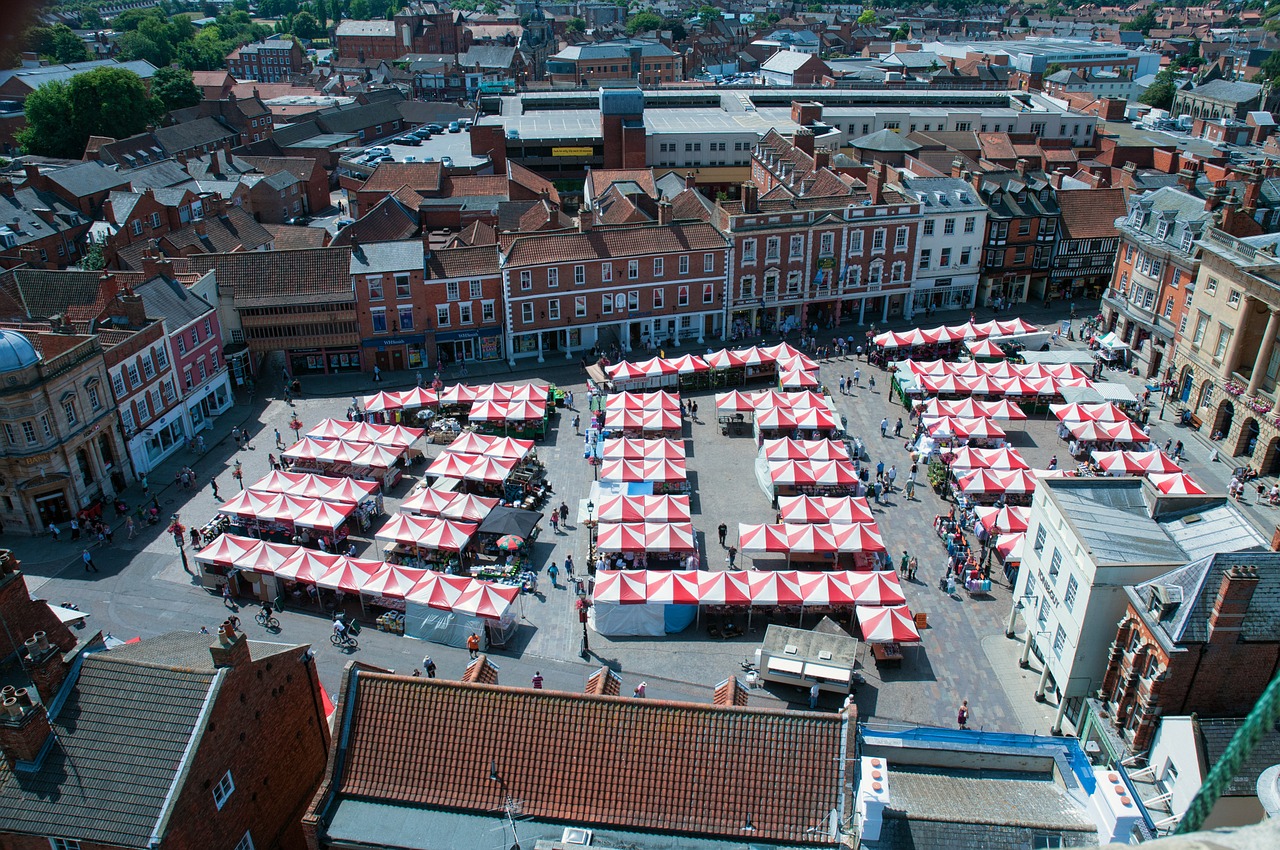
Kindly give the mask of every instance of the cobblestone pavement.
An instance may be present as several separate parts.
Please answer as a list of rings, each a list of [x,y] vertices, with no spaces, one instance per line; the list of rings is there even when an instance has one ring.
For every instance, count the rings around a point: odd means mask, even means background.
[[[920,558],[920,578],[904,587],[911,610],[929,615],[922,646],[908,649],[901,669],[879,672],[869,658],[857,696],[863,716],[947,726],[953,723],[959,701],[969,699],[973,728],[1044,732],[1055,708],[1032,701],[1040,667],[1022,671],[1017,664],[1023,644],[1003,637],[1011,593],[998,569],[990,597],[948,596],[936,586],[945,554],[932,528],[933,517],[948,508],[930,489],[921,486],[911,503],[899,491],[875,509],[887,546],[895,556],[905,548]],[[603,664],[622,674],[624,693],[645,680],[649,697],[709,701],[712,687],[740,670],[739,663],[755,653],[766,624],[757,617],[745,636],[729,640],[711,639],[705,625],[659,639],[590,637],[591,658],[579,656],[581,633],[568,591],[550,588],[544,573],[538,596],[524,598],[522,628],[514,645],[493,652],[503,684],[524,685],[539,670],[550,687],[578,691],[589,674]],[[90,626],[125,638],[216,625],[227,610],[184,569],[172,540],[156,525],[129,541],[119,528],[114,543],[93,553],[101,574],[83,573],[78,558],[84,542],[12,539],[34,592],[54,602],[72,601],[91,613]],[[277,427],[288,442],[286,425],[295,409],[307,429],[326,416],[342,416],[352,395],[415,385],[414,373],[387,373],[376,387],[364,374],[303,378],[303,396],[292,409],[278,398],[279,365],[266,365],[256,397],[243,394],[205,437],[209,450],[201,457],[180,451],[150,476],[165,516],[179,511],[185,523],[201,523],[217,510],[209,480],[215,476],[224,499],[238,490],[229,468],[239,459],[248,483],[266,473]],[[725,555],[714,537],[718,523],[770,522],[774,512],[755,481],[752,439],[719,434],[711,392],[696,394],[702,420],[685,424],[696,529],[710,569],[725,569]],[[315,614],[283,612],[282,632],[274,637],[247,623],[251,638],[316,644],[322,682],[332,691],[350,658],[403,671],[418,667],[429,652],[444,677],[458,677],[467,662],[466,652],[365,629],[359,650],[348,656],[328,645],[328,622]],[[902,439],[879,438],[878,422],[905,412],[887,397],[887,375],[850,359],[823,363],[823,377],[831,387],[860,364],[864,378],[875,373],[878,388],[835,397],[852,433],[863,437],[873,460],[907,467]],[[557,494],[575,510],[594,479],[568,415],[562,414],[539,450]],[[557,360],[510,369],[505,362],[472,367],[467,382],[543,378],[574,390],[579,408],[586,398],[578,365]],[[1208,463],[1209,446],[1172,424],[1172,412],[1163,423],[1153,418],[1155,437],[1186,440],[1191,470],[1209,489],[1223,492],[1231,471],[1226,462]],[[1065,446],[1057,439],[1053,420],[1035,419],[1009,428],[1011,441],[1035,467],[1044,467],[1053,453],[1065,459]],[[560,533],[545,531],[536,547],[539,566],[572,553],[577,564],[586,563],[586,529],[570,526]],[[801,692],[784,688],[753,691],[753,704],[804,707]],[[172,482],[176,469],[189,464],[196,470],[201,487],[185,492]],[[254,435],[252,449],[237,452],[229,437],[232,426],[248,427]],[[1060,315],[1036,306],[1017,313],[1034,323],[1056,321]],[[936,314],[928,325],[965,321],[968,313]],[[1264,524],[1275,524],[1274,508],[1251,508]],[[410,486],[404,482],[386,500],[391,511]],[[134,504],[143,497],[136,484],[126,496]],[[835,697],[825,697],[823,708],[836,708]],[[362,555],[375,556],[368,541]]]

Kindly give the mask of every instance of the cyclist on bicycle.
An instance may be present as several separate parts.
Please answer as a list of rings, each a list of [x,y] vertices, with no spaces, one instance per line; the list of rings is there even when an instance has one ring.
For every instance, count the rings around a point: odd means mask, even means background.
[[[335,635],[341,640],[345,641],[347,637],[347,626],[343,619],[339,618],[334,620],[333,630]]]
[[[264,601],[262,604],[261,614],[260,616],[261,620],[264,624],[270,622],[274,613],[272,605],[270,601]]]

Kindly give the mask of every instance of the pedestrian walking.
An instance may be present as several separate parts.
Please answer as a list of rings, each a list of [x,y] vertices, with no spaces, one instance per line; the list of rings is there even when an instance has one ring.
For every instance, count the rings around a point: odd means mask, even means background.
[[[916,483],[915,478],[913,477],[908,479],[905,490],[906,497],[908,501],[914,500],[914,494]]]
[[[735,569],[736,567],[735,558],[738,551],[736,547],[730,546],[728,550],[728,563],[731,569]]]
[[[883,478],[885,469],[883,461],[882,460],[877,462],[876,467],[876,478],[878,482]]]
[[[907,575],[908,580],[914,581],[918,567],[918,559],[914,556],[912,556],[908,564]]]
[[[373,381],[376,383],[381,382],[381,370],[379,366],[375,365],[373,371]]]
[[[566,406],[570,409],[576,409],[574,406],[574,394],[572,391],[568,391],[565,398],[566,402]]]
[[[73,541],[80,539],[80,525],[77,518],[73,517],[70,521],[69,525],[71,531],[71,535],[70,539]]]
[[[816,681],[811,687],[809,693],[809,707],[812,711],[817,709],[820,695],[820,689],[818,684]]]
[[[887,417],[885,417],[880,424],[880,430],[883,438],[887,437],[887,433],[889,425]]]
[[[423,667],[426,672],[428,678],[436,679],[437,666],[433,659],[429,656],[425,656],[423,662]]]
[[[211,477],[211,484],[213,497],[217,500],[222,501],[219,492],[218,484],[215,477]]]
[[[861,376],[860,369],[856,368],[853,374],[853,385],[856,387],[860,387],[860,378]],[[861,347],[859,347],[859,356],[861,356]]]
[[[970,715],[967,698],[962,702],[957,715],[957,719],[958,727],[963,730],[968,729],[968,724]]]
[[[571,553],[565,555],[564,567],[567,581],[572,581],[575,575],[573,558]]]
[[[136,534],[136,525],[132,516],[126,517],[125,526],[128,539],[131,540],[135,538]]]
[[[221,587],[224,606],[234,611],[236,608],[233,599],[229,582],[224,582]]]
[[[569,512],[569,509],[566,502],[563,501],[559,507],[560,522],[562,526],[567,526],[567,520]]]
[[[841,376],[838,383],[839,389],[840,394],[846,394],[846,378],[843,376]]]
[[[82,555],[82,558],[86,572],[100,572],[94,563],[90,552],[88,548],[84,548]]]
[[[474,659],[478,657],[480,642],[479,636],[474,631],[467,637],[467,647],[471,658]]]
[[[899,566],[899,571],[901,575],[905,576],[910,562],[910,557],[907,550],[903,550]]]
[[[647,686],[646,682],[642,681],[633,689],[633,697],[637,699],[644,699],[646,694]]]
[[[876,382],[874,376],[869,377],[869,392],[875,393]]]
[[[150,496],[149,482],[145,473],[140,476],[140,482],[145,496]]]
[[[547,571],[549,579],[553,588],[558,588],[558,581],[559,569],[554,561],[549,564]]]
[[[277,427],[274,431],[274,436],[276,448],[281,449],[285,448],[280,431]]]
[[[718,527],[718,535],[719,543],[722,547],[725,547],[727,534],[727,525],[722,522]]]
[[[891,465],[887,473],[887,485],[888,483],[887,491],[892,492],[893,491],[896,479],[896,465]]]
[[[56,524],[51,521],[48,526],[48,530],[52,538],[56,541],[60,539],[60,530]]]
[[[553,511],[550,516],[550,523],[553,529],[553,533],[559,533],[559,515],[558,511]]]
[[[540,671],[535,671],[535,673],[531,680],[532,686],[535,689],[543,689],[543,677]]]
[[[573,427],[576,435],[581,434],[580,427],[581,420],[579,414],[575,414],[572,421]]]
[[[895,437],[900,436],[904,426],[903,418],[898,417],[895,425],[894,432]]]

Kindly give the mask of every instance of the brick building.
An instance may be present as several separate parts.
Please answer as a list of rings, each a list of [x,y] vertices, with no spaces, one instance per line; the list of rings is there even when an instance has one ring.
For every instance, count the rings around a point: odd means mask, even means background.
[[[91,225],[89,216],[47,188],[31,184],[23,188],[16,188],[7,180],[0,180],[0,266],[13,267],[21,263],[42,268],[62,268],[79,261],[85,249],[84,241]]]
[[[603,81],[628,81],[644,87],[676,82],[683,79],[683,59],[660,41],[626,38],[607,41],[591,42],[569,46],[547,59],[547,77],[553,83],[565,83],[573,85],[590,86]]]
[[[972,181],[988,206],[987,230],[984,242],[983,276],[980,283],[978,303],[988,303],[1000,296],[1009,304],[1044,299],[1048,290],[1048,278],[1060,222],[1060,212],[1056,198],[1056,191],[1044,174],[1030,170],[1026,159],[1019,159],[1014,170],[1005,172],[961,173],[959,166],[953,166],[953,176],[963,176]]]
[[[1129,605],[1111,646],[1094,722],[1107,725],[1122,739],[1129,753],[1146,753],[1163,717],[1193,714],[1208,718],[1233,718],[1247,715],[1280,668],[1280,635],[1273,626],[1280,611],[1280,554],[1268,551],[1212,555],[1138,585],[1124,587]]]
[[[8,687],[10,711],[0,720],[0,743],[10,768],[0,773],[0,843],[14,850],[81,848],[303,848],[300,817],[323,774],[329,739],[320,686],[307,646],[249,642],[243,633],[209,635],[175,632],[108,650],[100,634],[65,652],[52,633],[35,632],[23,646],[22,664],[33,684],[18,692]]]
[[[303,823],[309,850],[336,849],[368,844],[370,824],[378,824],[376,845],[383,848],[487,846],[502,832],[501,846],[554,846],[567,834],[595,835],[594,845],[649,850],[674,846],[739,846],[745,832],[762,845],[836,846],[840,836],[837,812],[853,812],[851,760],[857,728],[855,713],[790,712],[744,706],[746,691],[731,678],[716,690],[715,705],[616,697],[617,683],[605,675],[593,676],[584,694],[493,685],[498,671],[482,657],[472,664],[462,682],[396,675],[348,664],[335,715],[339,719],[328,769]]]
[[[752,152],[752,182],[743,184],[740,202],[721,202],[712,220],[732,243],[734,268],[728,282],[728,327],[735,337],[830,322],[856,314],[860,320],[881,321],[901,313],[914,275],[920,204],[890,186],[884,166],[832,170],[828,152],[814,150],[812,131],[802,126],[791,141],[770,130]]]
[[[305,74],[309,67],[305,54],[298,42],[290,37],[273,37],[261,41],[243,45],[234,49],[226,58],[228,72],[238,80],[249,80],[261,82],[283,82],[295,75]]]
[[[723,287],[729,267],[729,244],[710,223],[672,221],[670,204],[662,206],[657,224],[619,227],[594,227],[592,210],[581,211],[578,232],[517,235],[504,248],[501,265],[506,316],[508,361],[535,355],[540,363],[548,352],[558,351],[567,359],[594,347],[618,343],[626,352],[695,336],[700,343],[720,332],[723,319]]]
[[[1108,328],[1129,344],[1133,359],[1146,377],[1162,376],[1162,369],[1172,370],[1174,358],[1173,347],[1183,327],[1200,263],[1196,241],[1213,218],[1201,199],[1175,187],[1165,187],[1129,198],[1128,214],[1114,222],[1120,239],[1113,279],[1102,300]]]
[[[381,59],[393,60],[408,54],[437,54],[454,55],[465,52],[471,45],[471,35],[464,26],[461,12],[450,11],[433,2],[416,2],[397,12],[392,21],[372,21],[344,20],[336,26],[335,36],[338,53],[344,58],[357,58],[362,61]]]

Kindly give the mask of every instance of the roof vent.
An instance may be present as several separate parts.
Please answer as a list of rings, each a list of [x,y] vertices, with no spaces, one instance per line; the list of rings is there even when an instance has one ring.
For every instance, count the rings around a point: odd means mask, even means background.
[[[576,827],[566,827],[563,831],[561,840],[561,844],[579,846],[590,846],[593,838],[593,831],[588,829]]]

